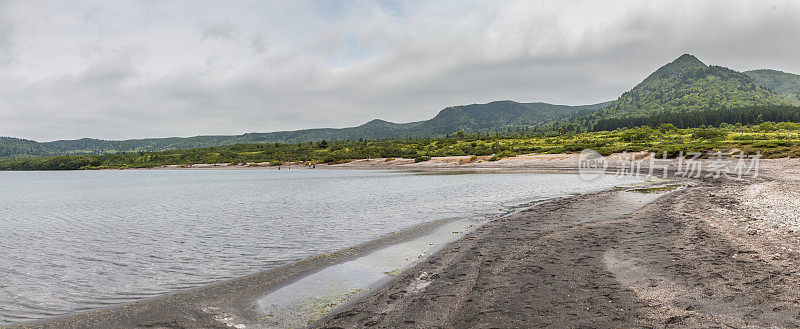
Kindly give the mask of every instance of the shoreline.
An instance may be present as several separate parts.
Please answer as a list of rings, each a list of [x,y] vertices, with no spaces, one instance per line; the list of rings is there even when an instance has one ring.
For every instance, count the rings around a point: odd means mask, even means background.
[[[797,327],[800,322],[800,251],[795,244],[800,240],[799,193],[796,189],[800,184],[800,168],[773,168],[757,178],[692,180],[690,186],[671,191],[654,191],[662,195],[642,204],[626,200],[625,191],[611,191],[561,200],[542,207],[542,212],[524,212],[489,223],[470,236],[450,244],[428,261],[405,272],[376,291],[312,324],[311,328],[511,327]],[[793,218],[778,218],[765,210],[792,214]],[[774,197],[782,198],[773,202],[764,201]]]
[[[290,163],[291,169],[287,169],[287,165],[279,166],[270,166],[265,163],[237,164],[233,165],[225,163],[212,164],[174,165],[161,166],[150,168],[126,169],[100,169],[104,170],[280,170],[314,170],[318,169],[331,170],[384,170],[434,172],[446,171],[461,172],[489,172],[534,173],[550,172],[555,173],[577,173],[581,164],[580,154],[570,153],[560,154],[524,154],[489,162],[489,157],[480,157],[475,161],[469,156],[434,157],[427,161],[416,162],[412,159],[399,158],[397,159],[389,158],[356,159],[342,164],[317,164],[315,168],[308,168],[301,162]],[[664,160],[657,158],[652,158],[650,152],[632,152],[630,153],[617,153],[604,157],[608,165],[604,173],[612,174],[622,170],[629,174],[633,161],[639,161],[640,175],[647,175],[651,167],[657,176],[665,171],[673,174],[682,166],[687,166],[676,158]],[[778,159],[759,159],[760,166],[759,171],[770,171],[800,168],[800,158],[780,158]],[[696,159],[698,171],[704,174],[714,165],[714,159]],[[733,170],[736,161],[725,157],[726,169]]]
[[[254,320],[263,317],[253,305],[258,299],[290,285],[321,270],[352,261],[381,249],[424,237],[432,232],[451,223],[465,220],[462,218],[444,218],[420,224],[370,240],[348,248],[300,260],[275,268],[240,277],[215,282],[188,289],[113,306],[10,325],[9,328],[134,328],[138,327],[177,328],[222,327],[240,328],[235,326],[239,324],[249,327],[261,327],[259,321]],[[494,216],[502,217],[532,206],[529,202],[517,208],[512,208],[509,213]],[[536,205],[574,196],[571,195],[551,198],[531,203]],[[334,308],[336,309],[349,304],[362,296],[355,296]],[[486,218],[469,231],[473,231],[492,219]],[[376,288],[387,281],[391,281],[391,277],[379,282]]]
[[[8,328],[84,328],[88,327],[105,328],[129,328],[146,326],[191,328],[200,327],[216,327],[225,323],[219,322],[221,317],[233,317],[251,318],[258,315],[253,311],[250,304],[257,298],[287,285],[321,269],[352,260],[384,247],[418,238],[458,218],[446,218],[420,224],[344,249],[301,260],[275,268],[240,277],[220,281],[189,289],[104,308],[12,325]]]
[[[458,156],[434,157],[427,161],[417,162],[413,159],[407,158],[386,158],[354,159],[344,163],[336,164],[318,163],[315,168],[309,168],[302,162],[292,162],[277,166],[272,166],[267,163],[254,163],[238,164],[220,163],[181,165],[167,165],[148,168],[139,168],[133,170],[152,170],[156,169],[173,170],[195,170],[212,169],[225,170],[229,169],[250,170],[299,170],[332,169],[379,170],[462,171],[479,171],[512,170],[518,172],[564,171],[571,172],[577,171],[578,159],[579,154],[526,154],[509,157],[494,161],[489,161],[490,156],[484,156],[474,159],[470,156]],[[612,163],[619,160],[620,154],[608,156]],[[638,158],[643,158],[643,153],[635,153]],[[104,170],[116,170],[114,169],[100,169]]]
[[[540,154],[532,153],[507,157],[491,162],[489,156],[474,157],[468,156],[456,156],[434,157],[427,161],[417,162],[408,158],[384,158],[354,159],[344,163],[334,164],[317,163],[313,168],[306,167],[306,162],[291,162],[278,166],[271,166],[267,163],[247,163],[243,164],[217,163],[205,163],[186,165],[166,165],[144,168],[109,168],[66,170],[71,171],[97,170],[102,171],[129,170],[290,170],[381,170],[437,172],[442,171],[465,172],[549,173],[577,173],[581,164],[579,153]],[[650,152],[629,152],[625,153],[615,153],[604,157],[608,164],[604,172],[612,174],[620,170],[630,170],[633,161],[639,161],[640,175],[646,175],[652,165],[656,174],[663,173],[665,165],[669,173],[675,173],[682,164],[677,158],[663,160],[657,157],[653,158]],[[800,158],[775,158],[771,159],[759,159],[762,169],[776,170],[800,168]],[[714,159],[704,158],[694,160],[703,168],[713,167]],[[722,160],[729,162],[727,168],[734,169],[735,161],[729,157]],[[39,172],[50,172],[55,170],[43,170]],[[699,171],[706,172],[705,168]]]
[[[604,198],[621,193],[629,193],[636,199],[633,203],[643,202],[648,203],[661,197],[661,193],[644,192],[653,186],[664,186],[663,181],[635,187],[617,188],[556,199],[536,205],[489,223],[465,236],[443,247],[434,257],[407,270],[375,290],[367,293],[338,308],[321,319],[311,324],[310,328],[354,328],[363,326],[390,327],[434,327],[442,325],[436,322],[435,318],[446,318],[447,311],[443,305],[415,307],[413,311],[403,310],[398,312],[396,304],[411,305],[415,302],[406,303],[402,301],[406,296],[415,295],[426,301],[436,301],[441,298],[446,299],[445,304],[449,305],[455,301],[448,297],[458,297],[459,293],[454,291],[431,293],[427,291],[432,283],[440,281],[443,276],[450,278],[444,285],[457,286],[464,282],[469,282],[474,274],[457,272],[442,271],[436,268],[442,265],[444,259],[456,256],[475,256],[472,241],[483,238],[497,223],[527,216],[540,210],[549,211],[566,211],[582,200]],[[607,211],[618,215],[638,210],[640,205],[628,204],[618,208],[622,200],[607,203],[601,213]],[[428,319],[422,321],[404,319],[405,315],[424,314]],[[470,259],[470,266],[481,266],[491,261]],[[394,316],[403,317],[401,321],[384,323],[385,319]],[[482,326],[505,327],[496,323],[487,323]],[[371,312],[369,318],[359,317],[364,313]],[[365,312],[361,308],[374,308]],[[578,214],[583,213],[585,209],[579,209]],[[492,235],[492,239],[501,238],[496,235]],[[511,233],[505,230],[504,234]]]
[[[241,328],[260,327],[249,320],[236,323],[236,319],[251,319],[260,316],[250,308],[252,301],[324,268],[349,261],[383,247],[420,237],[451,220],[445,219],[423,224],[339,251],[303,260],[271,270],[131,303],[87,312],[30,322],[12,326],[23,328],[66,328],[97,327],[101,328],[142,327],[188,328],[201,327],[233,327],[239,323],[252,323]],[[311,327],[358,327],[377,321],[378,327],[397,326],[414,327],[408,322],[385,322],[386,318],[402,319],[411,316],[422,316],[428,319],[409,320],[416,324],[433,324],[431,316],[438,312],[452,312],[430,304],[430,309],[412,310],[402,307],[392,311],[384,318],[376,320],[374,310],[368,305],[387,305],[406,298],[420,298],[427,300],[442,295],[422,289],[414,294],[401,293],[406,297],[397,297],[397,292],[408,291],[409,283],[428,285],[442,281],[464,289],[462,281],[432,280],[423,273],[441,276],[462,275],[450,268],[439,268],[437,272],[430,267],[443,263],[442,258],[467,257],[469,266],[481,266],[481,261],[473,259],[477,255],[464,245],[473,243],[479,235],[501,238],[513,231],[495,232],[495,223],[508,222],[510,218],[526,218],[527,225],[510,224],[517,229],[529,226],[536,209],[546,209],[548,213],[565,215],[579,200],[591,200],[599,195],[619,194],[624,191],[612,189],[603,191],[552,199],[492,222],[445,246],[427,260],[405,271],[377,287],[339,306],[320,320],[313,323]],[[731,189],[774,181],[777,175],[786,174],[785,165],[778,166],[774,164],[766,166],[767,176],[742,182],[699,180],[692,180],[699,185],[668,193],[670,201],[657,200],[627,215],[606,219],[615,224],[647,217],[647,212],[669,216],[688,211],[672,209],[675,198],[691,204],[694,210],[707,208],[717,200],[702,194]],[[652,292],[638,281],[625,281],[624,276],[645,277],[641,269],[630,269],[631,257],[605,253],[599,256],[602,261],[604,271],[610,271],[618,276],[614,284],[626,286],[626,291],[634,290],[638,299],[647,300]],[[669,310],[652,310],[646,315],[647,322],[622,322],[630,324],[651,325],[656,323],[686,325],[701,323],[691,321],[707,321],[709,315],[696,311]],[[595,200],[582,206],[570,217],[591,216],[604,206],[617,203]],[[752,234],[748,231],[736,236],[736,243],[752,243]],[[510,255],[512,249],[489,249],[501,258]],[[750,247],[756,250],[748,253],[765,254],[763,242]],[[596,223],[576,223],[572,230],[586,225],[606,225],[603,221]],[[529,267],[531,262],[515,260],[516,267]],[[490,324],[481,321],[465,323],[461,325]],[[796,253],[788,259],[793,262],[800,258]],[[695,199],[686,201],[686,194],[694,195]],[[794,303],[800,313],[800,298]],[[759,231],[758,239],[769,240]],[[573,167],[565,170],[573,173],[578,169]],[[624,319],[632,321],[643,314]],[[515,322],[497,322],[511,326]],[[482,318],[473,314],[471,321]],[[800,173],[800,169],[794,167],[793,173]],[[728,227],[721,224],[713,224],[717,227]],[[723,199],[723,208],[729,204]],[[790,302],[789,306],[791,311],[795,309]],[[465,305],[453,303],[453,307]],[[617,326],[620,322],[608,322]],[[768,252],[765,257],[774,257]]]

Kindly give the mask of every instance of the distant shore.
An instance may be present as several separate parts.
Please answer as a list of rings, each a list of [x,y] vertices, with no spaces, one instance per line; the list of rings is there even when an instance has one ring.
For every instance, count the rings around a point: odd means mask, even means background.
[[[575,173],[580,171],[580,154],[524,154],[493,161],[487,156],[482,157],[464,156],[434,157],[427,161],[417,162],[413,159],[403,158],[385,158],[357,159],[338,164],[315,164],[312,168],[303,162],[286,163],[280,166],[272,166],[267,163],[230,164],[226,163],[183,165],[169,165],[137,170],[169,169],[182,170],[213,169],[291,170],[321,169],[390,170],[433,171],[485,171],[494,172],[498,171],[511,172],[562,172]],[[687,166],[677,158],[667,159],[653,158],[650,152],[632,152],[630,153],[617,153],[604,157],[609,165],[604,171],[608,174],[635,174],[631,169],[631,161],[640,163],[637,171],[640,176],[654,175],[662,176],[664,170],[668,171],[670,176],[674,176],[675,172]],[[748,168],[754,171],[777,172],[788,170],[797,170],[800,166],[800,158],[783,158],[779,159],[760,159],[757,168]],[[704,158],[690,161],[701,163],[695,168],[697,174],[703,172],[702,176],[707,175],[715,159]],[[736,158],[726,158],[725,166],[732,172]],[[650,165],[654,165],[654,170],[650,171]],[[746,176],[754,174],[750,172]]]
[[[513,169],[533,171],[552,170],[577,171],[578,154],[529,154],[505,158],[495,161],[490,161],[491,156],[483,156],[479,157],[467,156],[434,157],[427,161],[415,162],[415,159],[403,158],[385,158],[357,159],[338,164],[331,164],[319,163],[310,168],[305,162],[297,162],[287,163],[277,166],[266,163],[256,163],[234,164],[224,163],[212,164],[174,165],[159,166],[151,169],[270,169],[274,170],[313,169],[373,169],[396,170],[495,170],[502,169],[509,170]]]

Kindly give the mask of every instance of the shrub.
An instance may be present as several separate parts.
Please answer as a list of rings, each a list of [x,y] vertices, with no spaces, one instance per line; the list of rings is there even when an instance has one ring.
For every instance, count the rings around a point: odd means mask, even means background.
[[[763,131],[773,131],[777,130],[777,129],[776,125],[772,122],[765,122],[758,125],[758,130]]]
[[[604,156],[608,156],[612,154],[612,152],[610,148],[606,147],[602,147],[600,148],[594,149],[595,151]]]
[[[270,161],[269,164],[271,166],[279,166],[284,164],[283,161],[277,160],[272,160],[274,161]]]
[[[417,163],[427,161],[429,161],[431,158],[427,156],[418,156],[414,158],[414,162]]]
[[[776,124],[776,128],[786,130],[800,130],[800,124],[793,122],[781,122]]]
[[[677,130],[677,127],[674,125],[670,123],[664,123],[660,125],[657,130],[662,133],[666,133],[671,132]]]
[[[516,156],[516,154],[510,151],[506,150],[496,154],[489,159],[489,161],[497,161],[503,159],[501,158],[510,157]]]
[[[732,140],[743,141],[747,141],[758,140],[758,138],[752,135],[737,135],[733,137]]]
[[[623,131],[620,135],[620,139],[624,141],[630,142],[645,141],[649,140],[655,132],[650,126],[646,126],[636,128]]]
[[[692,134],[692,138],[696,139],[705,140],[718,140],[724,138],[728,135],[728,132],[714,129],[696,129]]]

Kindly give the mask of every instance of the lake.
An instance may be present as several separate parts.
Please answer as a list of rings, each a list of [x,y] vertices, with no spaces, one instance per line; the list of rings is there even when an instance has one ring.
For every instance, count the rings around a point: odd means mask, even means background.
[[[143,170],[44,172],[0,172],[0,326],[123,303],[269,269],[312,256],[344,248],[422,223],[443,218],[469,218],[499,216],[512,209],[545,199],[600,190],[637,182],[635,178],[607,176],[591,182],[582,181],[578,175],[530,173],[436,173],[366,170]]]

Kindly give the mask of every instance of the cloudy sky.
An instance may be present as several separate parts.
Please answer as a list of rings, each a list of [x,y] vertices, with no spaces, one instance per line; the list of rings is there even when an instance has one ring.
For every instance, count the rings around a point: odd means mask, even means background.
[[[111,139],[241,133],[359,125],[376,117],[400,123],[432,118],[442,107],[507,99],[525,102],[539,101],[562,104],[586,104],[615,99],[658,67],[687,52],[706,62],[742,70],[767,67],[800,74],[800,3],[789,1],[461,1],[166,1],[154,0],[74,1],[0,0],[0,135],[44,141],[88,137]]]

